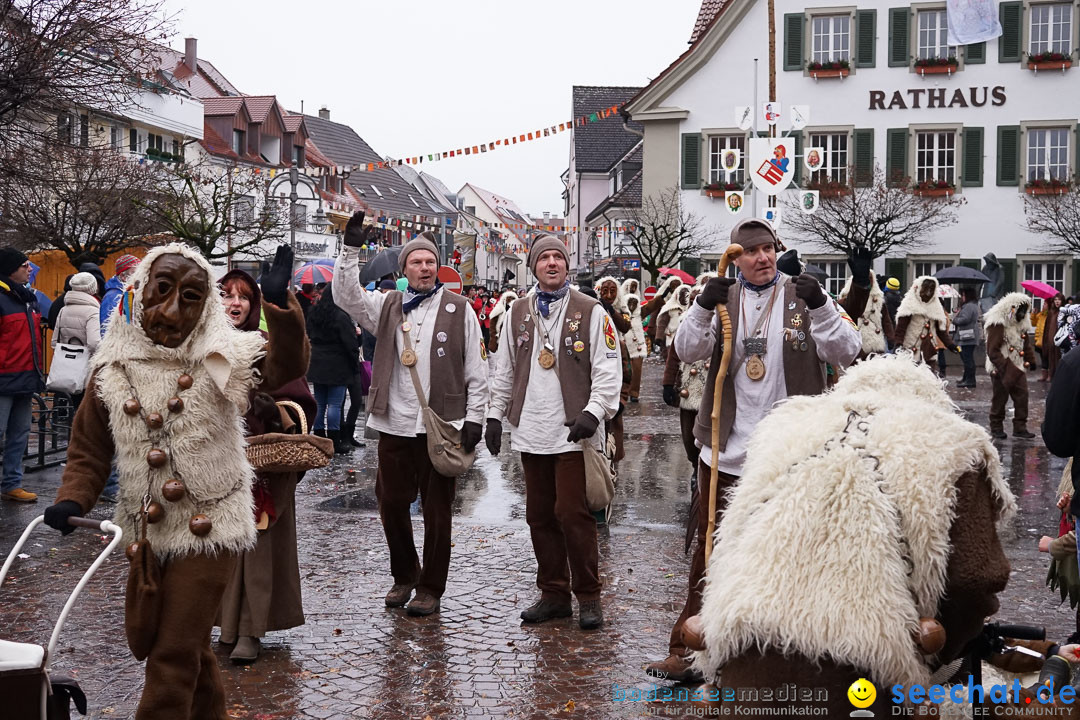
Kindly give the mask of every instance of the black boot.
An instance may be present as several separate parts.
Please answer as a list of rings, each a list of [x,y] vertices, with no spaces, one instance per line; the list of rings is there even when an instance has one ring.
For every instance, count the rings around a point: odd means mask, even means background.
[[[352,452],[353,448],[349,442],[341,437],[341,430],[328,430],[326,436],[333,441],[335,454],[347,454]]]
[[[342,425],[341,431],[342,439],[350,444],[354,447],[365,447],[365,444],[356,440],[354,436],[355,434],[355,423],[349,424]]]
[[[326,429],[313,429],[310,434],[320,437],[328,437]]]
[[[990,429],[990,433],[992,438],[997,439],[1005,439],[1007,436],[1003,429],[1003,424],[991,422]]]

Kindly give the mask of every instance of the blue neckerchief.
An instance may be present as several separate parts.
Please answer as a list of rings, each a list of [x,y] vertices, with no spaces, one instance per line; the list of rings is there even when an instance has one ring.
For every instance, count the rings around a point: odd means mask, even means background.
[[[548,318],[550,311],[550,305],[560,300],[568,294],[570,287],[570,283],[568,278],[563,287],[554,292],[549,292],[541,290],[538,283],[536,286],[536,295],[538,308],[543,317]]]
[[[426,299],[432,296],[439,291],[443,284],[441,281],[436,281],[436,283],[430,291],[422,292],[416,290],[408,285],[405,294],[408,299],[403,302],[402,307],[403,314],[407,314],[418,306]]]
[[[779,270],[771,281],[762,285],[755,285],[746,280],[741,271],[737,271],[737,277],[738,281],[751,291],[760,292],[776,284],[781,276]]]

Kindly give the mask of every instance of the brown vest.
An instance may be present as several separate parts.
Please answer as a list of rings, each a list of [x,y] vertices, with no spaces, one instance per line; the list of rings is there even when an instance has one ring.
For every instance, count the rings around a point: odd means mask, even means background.
[[[445,291],[440,294],[432,336],[429,366],[430,371],[428,405],[444,420],[452,421],[466,417],[467,395],[464,374],[465,355],[466,351],[464,323],[470,317],[476,318],[466,300],[456,293]],[[396,331],[403,322],[402,303],[404,293],[392,290],[383,305],[376,333],[377,341],[369,398],[371,413],[377,415],[386,413],[390,394],[390,381],[394,368],[400,366],[400,372],[409,373],[408,368],[401,364],[396,341]],[[445,333],[446,342],[438,342],[439,333]],[[447,307],[455,307],[455,312],[447,312]]]
[[[562,328],[552,328],[552,342],[555,346],[556,365],[550,372],[558,371],[566,420],[576,419],[588,402],[591,391],[591,346],[593,339],[589,334],[591,315],[598,301],[571,288],[566,299],[567,305]],[[506,332],[513,343],[504,348],[504,352],[512,352],[514,373],[510,403],[506,416],[507,421],[516,427],[519,423],[530,374],[533,369],[532,343],[536,337],[534,316],[532,310],[531,296],[526,295],[513,303],[507,321],[510,325]],[[538,372],[549,372],[537,367]]]
[[[804,301],[795,296],[795,283],[789,278],[783,287],[784,327],[805,332],[805,341],[797,343],[783,342],[782,353],[787,396],[820,394],[826,387],[826,365],[818,359],[815,344],[811,334],[811,318]],[[694,437],[704,446],[711,446],[711,419],[716,379],[722,353],[722,340],[718,336],[709,366],[705,389],[694,426]],[[734,382],[734,372],[743,372],[742,366],[729,369],[724,381],[720,418],[718,451],[724,451],[736,416],[736,402]],[[739,341],[738,328],[741,292],[732,292],[726,307],[731,321],[733,344]],[[765,359],[775,358],[775,351],[771,346]],[[797,314],[801,320],[797,329],[792,322]],[[779,339],[774,335],[769,342],[775,342]],[[802,351],[802,342],[807,346]]]

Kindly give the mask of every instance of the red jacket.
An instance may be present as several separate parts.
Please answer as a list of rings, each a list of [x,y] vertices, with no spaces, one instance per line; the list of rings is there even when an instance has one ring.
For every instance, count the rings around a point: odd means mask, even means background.
[[[44,389],[44,370],[42,350],[41,319],[36,299],[32,292],[21,286],[14,285],[7,277],[0,279],[0,395],[25,395],[39,392]]]

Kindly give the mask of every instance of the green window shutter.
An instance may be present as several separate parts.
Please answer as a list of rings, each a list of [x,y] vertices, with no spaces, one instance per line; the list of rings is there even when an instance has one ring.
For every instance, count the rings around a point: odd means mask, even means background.
[[[893,187],[906,185],[907,174],[908,128],[887,129],[886,144],[886,184]]]
[[[1003,272],[1003,291],[1007,293],[1016,291],[1016,285],[1017,263],[1015,259],[998,259]]]
[[[964,60],[966,64],[984,64],[986,61],[986,41],[965,46],[964,55]]]
[[[701,133],[682,133],[682,140],[681,187],[688,189],[699,188],[701,183]]]
[[[977,270],[980,270],[981,266],[981,262],[979,259],[971,258],[962,259],[958,262],[961,267],[965,267]]]
[[[910,7],[889,8],[889,37],[888,66],[893,67],[907,66],[910,60],[909,55],[909,37]]]
[[[999,4],[999,17],[1003,32],[998,40],[999,62],[1017,62],[1021,61],[1022,49],[1021,45],[1022,31],[1023,3],[1015,2],[1003,2]]]
[[[855,67],[860,68],[871,68],[875,66],[876,55],[875,51],[876,41],[876,10],[857,10],[856,15],[856,32]]]
[[[904,293],[907,287],[906,278],[906,259],[902,258],[885,258],[885,273],[887,277],[894,277],[900,282],[900,292]]]
[[[783,70],[787,71],[800,70],[804,69],[804,53],[803,46],[805,17],[803,13],[790,13],[784,15],[784,43]]]
[[[1073,289],[1071,294],[1075,295],[1080,293],[1080,259],[1074,259],[1073,264],[1072,271]]]
[[[856,186],[863,187],[871,185],[873,181],[874,161],[873,153],[874,135],[874,129],[856,129],[852,132],[854,180]]]
[[[963,127],[962,134],[963,152],[962,187],[981,187],[983,183],[984,131],[982,127]]]
[[[1020,158],[1020,128],[1017,124],[1012,126],[998,126],[997,131],[997,186],[1019,186]]]
[[[1074,147],[1076,156],[1073,170],[1073,174],[1080,183],[1080,124],[1078,124],[1076,128]]]
[[[794,175],[793,182],[797,184],[801,183],[804,165],[802,156],[804,151],[804,144],[802,131],[792,134],[794,140],[795,152],[795,158],[793,158],[794,166]]]

